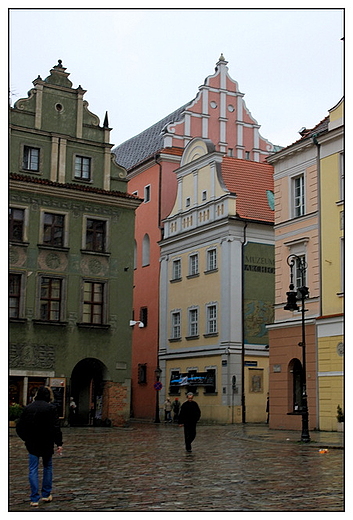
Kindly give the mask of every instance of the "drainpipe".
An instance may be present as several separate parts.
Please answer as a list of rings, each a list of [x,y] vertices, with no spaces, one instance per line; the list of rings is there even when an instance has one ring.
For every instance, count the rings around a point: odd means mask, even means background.
[[[321,261],[322,257],[321,224],[321,181],[320,174],[321,176],[320,169],[320,156],[321,146],[318,141],[317,138],[319,134],[314,134],[312,137],[312,141],[315,146],[316,144],[317,150],[317,157],[316,155],[317,169],[318,200],[317,205],[318,203],[318,222],[319,244],[319,265],[320,287],[319,309],[320,317],[322,314],[322,274]]]
[[[242,339],[241,362],[241,386],[242,418],[242,423],[245,424],[246,422],[246,414],[245,391],[245,384],[244,380],[245,374],[245,369],[244,365],[245,361],[245,322],[244,315],[245,311],[244,306],[244,293],[245,295],[244,286],[244,278],[245,280],[244,271],[244,250],[247,242],[246,237],[246,233],[247,223],[245,223],[243,231],[242,251],[241,258],[241,267],[242,271],[241,276],[242,281],[241,286],[241,295],[242,329]]]
[[[158,225],[161,234],[160,238],[162,241],[164,235],[161,223],[161,212],[162,190],[162,166],[160,160],[160,155],[156,153],[154,157],[155,161],[159,168],[158,181]],[[157,321],[157,347],[156,366],[157,371],[160,370],[159,350],[160,342],[160,313],[158,308]],[[159,260],[158,265],[158,303],[160,300],[160,275],[161,263]],[[160,422],[159,420],[157,421],[157,406],[158,408],[158,419],[159,417],[159,391],[156,390],[156,413],[155,422]],[[162,378],[165,377],[163,391],[167,397],[166,380],[166,374],[163,374]],[[161,372],[159,377],[161,376],[162,372]],[[160,251],[159,256],[160,258]]]
[[[317,154],[316,158],[317,164],[317,174],[318,210],[318,223],[319,245],[319,251],[318,253],[319,261],[319,315],[322,316],[322,252],[321,227],[321,189],[320,166],[320,156],[321,146],[318,141],[317,138],[319,134],[314,134],[312,137],[312,142],[317,148]],[[317,426],[320,430],[320,424],[319,393],[319,383],[317,374],[318,370],[316,368],[316,408]],[[318,367],[318,352],[317,337],[316,340],[316,367]]]
[[[158,186],[158,226],[161,232],[161,239],[163,239],[163,231],[161,221],[161,211],[162,191],[162,166],[160,160],[160,156],[159,154],[155,154],[154,158],[156,163],[159,167]]]

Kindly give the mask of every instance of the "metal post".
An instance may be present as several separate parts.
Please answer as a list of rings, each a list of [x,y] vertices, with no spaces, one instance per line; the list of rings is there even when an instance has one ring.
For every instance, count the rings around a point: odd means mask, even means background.
[[[301,295],[301,311],[302,333],[302,340],[298,345],[302,347],[302,408],[301,412],[302,418],[302,425],[301,442],[310,442],[309,427],[309,419],[306,383],[306,349],[305,326],[305,299],[309,293],[308,289],[304,284],[304,275],[306,268],[304,260],[293,253],[287,258],[287,262],[291,269],[290,276],[290,290],[287,294],[287,303],[284,309],[292,311],[299,310],[299,308],[296,303],[297,299],[297,295],[294,290],[293,277],[293,268],[295,263],[295,259],[299,261],[299,268],[301,271],[302,277],[301,275],[302,286],[298,290]]]
[[[160,390],[156,389],[156,399],[155,418],[155,423],[160,423],[159,403],[159,391]],[[161,370],[158,365],[155,371],[156,381],[158,383],[160,379]]]
[[[299,290],[301,294],[301,303],[302,325],[302,342],[299,344],[302,348],[302,375],[303,383],[302,406],[302,427],[301,442],[310,442],[309,428],[307,395],[306,386],[306,347],[305,324],[305,314],[306,310],[304,301],[307,294],[307,288],[302,286]]]

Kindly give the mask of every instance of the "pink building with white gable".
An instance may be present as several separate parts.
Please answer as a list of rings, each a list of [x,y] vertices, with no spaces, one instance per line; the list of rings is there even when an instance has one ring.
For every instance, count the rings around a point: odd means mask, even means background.
[[[227,63],[221,54],[214,75],[207,77],[203,85],[199,87],[199,93],[191,103],[185,106],[181,119],[177,122],[173,122],[167,125],[164,136],[164,147],[172,146],[184,148],[192,137],[200,137],[211,140],[216,145],[216,150],[240,159],[247,159],[257,162],[263,162],[274,147],[259,134],[259,126],[257,122],[251,115],[246,106],[243,98],[244,94],[239,91],[238,83],[229,77]]]
[[[244,102],[244,94],[239,91],[238,84],[229,76],[227,64],[222,54],[216,65],[215,73],[206,78],[195,98],[138,135],[121,144],[114,149],[118,163],[127,169],[129,182],[128,192],[138,195],[144,201],[136,211],[135,238],[136,246],[135,255],[133,320],[143,320],[145,327],[134,326],[132,346],[132,417],[151,419],[156,417],[157,397],[154,387],[155,379],[155,371],[158,365],[160,248],[159,242],[163,237],[163,221],[172,210],[177,192],[177,179],[174,171],[179,167],[182,154],[187,144],[195,137],[199,137],[211,140],[217,151],[229,156],[256,162],[264,162],[270,153],[275,152],[275,147],[259,134],[260,126],[251,115]]]

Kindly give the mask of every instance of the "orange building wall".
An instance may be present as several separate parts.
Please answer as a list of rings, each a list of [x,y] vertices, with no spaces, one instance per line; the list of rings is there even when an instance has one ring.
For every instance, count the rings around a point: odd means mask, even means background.
[[[270,404],[270,428],[275,429],[301,430],[302,426],[301,415],[287,415],[292,409],[292,376],[289,370],[288,366],[291,360],[297,358],[302,363],[302,348],[297,345],[302,341],[302,325],[269,330],[270,352],[269,382]],[[315,324],[307,324],[305,329],[306,337],[306,360],[307,388],[309,419],[309,429],[317,428],[316,374],[317,370],[316,356],[315,352],[316,348]],[[281,371],[277,373],[276,368],[280,365]]]

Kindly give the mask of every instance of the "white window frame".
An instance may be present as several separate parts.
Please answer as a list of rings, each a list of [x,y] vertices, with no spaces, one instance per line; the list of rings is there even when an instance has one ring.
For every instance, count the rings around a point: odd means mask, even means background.
[[[90,156],[79,154],[75,154],[74,157],[74,163],[73,178],[76,180],[83,182],[92,182],[93,178],[93,158]],[[80,172],[81,170],[81,175],[77,176],[76,174],[76,170],[77,162],[78,159],[83,160],[85,160],[89,162],[89,176],[87,177],[83,176],[82,173],[82,166],[83,164],[81,160],[81,165]]]
[[[151,198],[151,185],[149,184],[144,187],[144,201],[142,202],[146,203],[150,202]]]
[[[218,307],[216,303],[213,302],[206,305],[206,334],[217,334],[218,332]]]
[[[172,263],[172,280],[180,280],[181,278],[181,259],[174,259]]]
[[[182,311],[178,310],[176,311],[172,311],[171,314],[171,339],[176,340],[181,338],[181,312]]]
[[[199,333],[199,311],[198,307],[192,307],[188,309],[188,325],[189,337],[198,337]]]
[[[293,218],[300,217],[305,215],[305,177],[304,173],[296,176],[292,178],[292,190],[293,212]]]
[[[39,146],[35,146],[24,144],[23,146],[22,155],[22,159],[21,170],[26,171],[32,172],[39,173],[41,169],[41,156],[42,152],[40,147]],[[36,162],[37,164],[37,168],[33,168],[31,167],[32,159],[32,153],[34,150],[38,153]],[[25,153],[26,149],[27,149],[29,153],[28,152],[27,166],[25,166]]]
[[[207,257],[207,264],[206,262],[207,267],[207,271],[213,271],[217,270],[217,248],[215,247],[208,249],[206,253]]]
[[[189,255],[189,276],[197,276],[199,273],[199,254],[197,253],[193,253]]]

